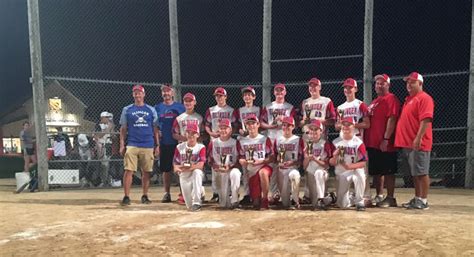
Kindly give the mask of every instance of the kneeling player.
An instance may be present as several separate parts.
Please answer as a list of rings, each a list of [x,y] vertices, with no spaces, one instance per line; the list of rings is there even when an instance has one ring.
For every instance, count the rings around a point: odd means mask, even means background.
[[[248,136],[240,139],[237,145],[237,148],[239,152],[239,162],[243,168],[246,168],[248,177],[250,193],[252,199],[253,205],[255,209],[268,209],[268,201],[269,179],[272,173],[272,168],[268,165],[273,162],[272,144],[270,139],[258,133],[259,125],[260,125],[259,120],[256,115],[251,115],[246,118],[245,124],[248,130],[249,134]]]
[[[293,209],[299,209],[300,207],[299,198],[300,174],[298,170],[303,154],[304,143],[301,138],[293,134],[293,130],[295,127],[295,122],[293,117],[290,116],[282,118],[282,128],[283,134],[275,139],[274,152],[277,157],[278,167],[278,172],[277,176],[279,189],[281,193],[281,200],[284,208]],[[290,192],[294,205],[290,206]]]
[[[335,166],[335,170],[338,189],[337,190],[337,205],[341,208],[347,208],[354,204],[355,204],[358,211],[364,211],[365,209],[363,194],[364,195],[366,177],[364,169],[367,161],[367,156],[365,146],[359,137],[354,136],[354,122],[352,117],[347,117],[341,120],[342,130],[342,135],[333,141],[333,144],[336,149],[334,152],[333,157],[329,161],[331,165]],[[349,198],[349,190],[351,182],[354,182],[355,196],[354,200]]]
[[[186,135],[187,141],[177,145],[174,156],[174,171],[179,175],[181,188],[187,208],[193,211],[199,211],[201,208],[202,184],[203,172],[203,167],[206,160],[206,149],[204,145],[197,142],[199,135],[199,127],[193,123],[186,126]]]
[[[325,200],[325,196],[326,182],[328,178],[329,158],[332,156],[333,148],[330,143],[322,138],[322,134],[323,128],[322,123],[318,120],[313,120],[307,126],[309,134],[308,140],[305,147],[303,166],[307,173],[308,187],[311,200],[314,210],[326,210],[328,205],[332,199]]]
[[[219,123],[219,138],[212,140],[208,146],[209,156],[209,163],[216,175],[216,180],[219,196],[219,206],[234,209],[239,207],[238,190],[239,192],[241,174],[240,170],[236,168],[237,153],[236,140],[231,138],[232,130],[231,120],[227,119],[222,119]],[[229,190],[231,193],[231,199],[229,196]],[[228,189],[230,184],[230,190]]]

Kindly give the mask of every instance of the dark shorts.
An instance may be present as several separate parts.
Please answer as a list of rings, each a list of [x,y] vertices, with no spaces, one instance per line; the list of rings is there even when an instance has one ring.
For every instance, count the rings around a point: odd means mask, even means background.
[[[34,148],[25,148],[23,152],[25,154],[23,155],[31,156],[35,154]]]
[[[173,169],[173,162],[174,154],[176,147],[176,145],[161,145],[160,148],[160,171],[163,172],[171,172]]]
[[[431,152],[414,150],[412,149],[404,148],[401,152],[401,160],[403,165],[409,169],[411,176],[414,176],[429,175],[430,161],[430,156]]]
[[[396,173],[398,168],[397,159],[397,152],[383,152],[378,149],[372,148],[367,148],[369,159],[369,175],[392,175]]]

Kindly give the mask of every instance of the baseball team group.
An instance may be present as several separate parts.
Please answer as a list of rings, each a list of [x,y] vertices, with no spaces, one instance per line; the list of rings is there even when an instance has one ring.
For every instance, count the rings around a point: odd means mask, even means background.
[[[400,154],[401,163],[411,174],[415,187],[414,197],[402,206],[412,210],[425,210],[429,208],[428,202],[430,154],[432,147],[432,124],[434,109],[434,99],[423,90],[424,82],[422,75],[414,71],[405,77],[407,95],[402,105],[395,95],[390,92],[391,83],[389,75],[381,74],[374,77],[374,87],[377,97],[368,105],[355,97],[359,87],[354,79],[348,78],[344,81],[341,88],[346,98],[344,103],[335,107],[331,99],[321,95],[322,84],[318,78],[311,78],[308,82],[309,97],[302,102],[298,110],[285,100],[287,92],[285,84],[276,84],[273,88],[274,101],[262,107],[255,106],[256,93],[253,87],[248,86],[241,89],[244,105],[236,110],[227,104],[228,93],[224,87],[214,89],[215,105],[208,108],[204,117],[195,111],[197,100],[194,94],[189,92],[183,95],[183,103],[175,102],[175,89],[169,85],[161,85],[162,101],[154,107],[145,103],[145,89],[141,84],[132,87],[134,103],[123,108],[120,119],[120,152],[124,157],[123,198],[120,205],[131,205],[130,189],[134,172],[142,171],[142,204],[151,204],[148,194],[155,159],[159,157],[165,193],[161,202],[171,202],[170,187],[171,171],[179,175],[180,193],[177,199],[191,211],[200,211],[205,197],[203,183],[205,164],[212,169],[212,202],[216,202],[221,208],[236,209],[246,205],[258,210],[269,209],[270,204],[293,210],[300,209],[303,203],[310,204],[313,210],[327,210],[331,208],[353,209],[363,212],[367,206],[396,207],[397,203],[394,193],[395,175],[399,171],[397,159]],[[335,169],[335,192],[328,192],[327,183],[330,165]],[[340,134],[332,142],[328,140],[328,127],[333,127]],[[372,198],[369,183],[370,175],[377,194]],[[300,186],[304,192],[304,197],[300,198]],[[295,134],[296,127],[301,133]]]

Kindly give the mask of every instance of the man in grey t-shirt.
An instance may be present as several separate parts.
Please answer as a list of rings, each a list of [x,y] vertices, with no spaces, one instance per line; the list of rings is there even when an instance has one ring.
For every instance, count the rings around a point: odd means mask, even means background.
[[[31,136],[30,124],[27,120],[23,124],[23,129],[20,133],[20,137],[22,150],[24,158],[24,172],[29,172],[30,168],[36,164],[36,159],[34,147],[34,141],[32,135]]]

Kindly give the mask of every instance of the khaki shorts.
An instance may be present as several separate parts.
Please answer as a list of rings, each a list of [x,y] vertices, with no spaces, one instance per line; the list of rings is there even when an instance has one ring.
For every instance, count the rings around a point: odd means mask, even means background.
[[[127,147],[124,158],[124,166],[125,170],[134,171],[135,173],[139,167],[142,172],[153,172],[153,163],[155,158],[154,155],[154,148],[144,148],[129,146]]]

